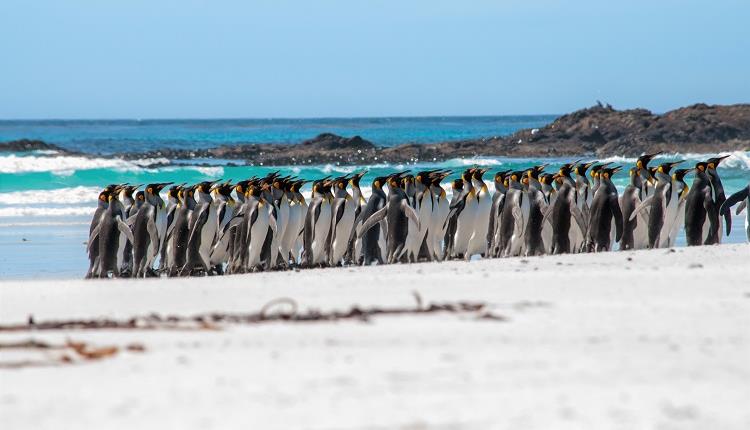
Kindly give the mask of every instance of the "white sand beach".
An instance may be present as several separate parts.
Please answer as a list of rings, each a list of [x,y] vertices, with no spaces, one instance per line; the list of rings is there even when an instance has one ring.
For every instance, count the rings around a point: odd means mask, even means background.
[[[415,306],[415,290],[424,303],[487,302],[484,311],[373,316],[369,321],[305,322],[270,322],[259,324],[220,324],[207,330],[104,330],[0,331],[0,344],[31,340],[62,345],[67,339],[100,347],[117,346],[118,353],[99,360],[74,359],[72,363],[59,362],[60,351],[0,348],[0,365],[27,362],[40,365],[0,367],[0,425],[4,430],[85,428],[400,429],[642,429],[750,429],[750,244],[657,250],[370,267],[307,270],[205,278],[147,280],[3,282],[0,286],[0,325],[24,324],[32,314],[35,322],[103,317],[125,319],[154,312],[187,316],[205,312],[256,312],[274,298],[291,297],[303,312],[312,308],[322,311]],[[146,351],[127,351],[125,345],[140,344]],[[499,319],[478,318],[489,311]]]

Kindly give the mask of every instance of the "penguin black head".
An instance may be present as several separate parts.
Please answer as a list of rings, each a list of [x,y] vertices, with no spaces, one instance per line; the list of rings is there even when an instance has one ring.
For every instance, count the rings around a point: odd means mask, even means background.
[[[705,173],[708,168],[708,163],[706,162],[698,162],[697,164],[696,162],[695,168],[696,172],[701,173]]]
[[[473,168],[467,168],[462,174],[461,178],[465,181],[470,181],[473,175],[475,169]]]
[[[167,186],[174,184],[171,182],[168,182],[164,183],[153,183],[146,185],[146,192],[147,194],[158,195],[161,190]]]
[[[554,180],[554,174],[544,173],[539,178],[540,183],[547,185],[552,185],[552,184]]]
[[[183,183],[184,184],[175,185],[171,186],[168,191],[168,198],[173,198],[178,199],[179,197],[179,191],[183,188],[185,184]]]
[[[455,191],[459,191],[463,190],[464,186],[464,181],[461,179],[455,179],[452,183],[452,189]]]
[[[534,178],[538,178],[539,176],[544,170],[548,165],[546,162],[545,164],[537,165],[538,166],[534,166],[529,170],[533,170]]]
[[[676,181],[683,181],[685,176],[689,173],[695,169],[691,168],[689,169],[675,169],[675,170],[672,175],[672,179]]]
[[[135,199],[140,202],[144,202],[145,200],[145,195],[144,191],[138,191],[135,195]]]
[[[608,180],[612,178],[615,173],[619,172],[622,168],[622,166],[616,166],[612,168],[608,168],[606,167],[602,169],[601,168],[600,174],[603,179]]]
[[[661,152],[663,151],[658,151],[658,152],[650,154],[644,154],[639,157],[636,162],[636,167],[639,169],[645,169],[648,167],[648,163],[652,160],[657,156],[663,153]]]
[[[252,180],[244,180],[238,182],[234,185],[234,189],[237,193],[238,194],[245,194],[246,191],[251,181]]]
[[[506,177],[510,171],[511,170],[507,170],[503,171],[500,171],[495,173],[494,178],[494,182],[499,183],[504,183]]]
[[[725,155],[727,156],[717,157],[711,158],[706,161],[707,166],[707,170],[712,170],[717,168],[721,161],[731,156],[732,155]]]
[[[513,171],[508,175],[508,179],[512,182],[517,182],[521,180],[524,175],[524,171]]]
[[[561,166],[558,172],[558,175],[564,177],[570,177],[574,163],[566,163]]]
[[[579,176],[585,177],[587,172],[590,167],[597,163],[597,161],[590,161],[592,162],[584,163],[578,163],[575,165],[574,172]]]
[[[482,182],[484,173],[486,173],[488,169],[484,168],[477,168],[472,172],[472,176],[474,180]]]
[[[342,189],[341,190],[345,189],[350,178],[346,176],[342,176],[331,181],[331,185],[338,189]]]
[[[440,187],[441,185],[441,181],[445,179],[447,177],[453,172],[449,170],[444,170],[446,171],[437,171],[433,173],[430,175],[431,185],[436,187]]]
[[[104,190],[99,193],[98,200],[104,202],[108,202],[110,193],[109,191]]]
[[[231,191],[233,190],[233,186],[230,181],[227,181],[227,182],[217,185],[215,188],[218,193],[225,197],[230,197],[231,195]]]
[[[671,162],[661,163],[656,169],[657,172],[662,173],[668,175],[673,167],[684,162],[684,160],[682,160],[675,162]]]
[[[383,185],[387,183],[388,178],[383,176],[379,176],[379,177],[374,178],[372,184],[372,188],[377,189],[382,189]]]
[[[367,169],[362,171],[355,174],[349,179],[349,183],[354,187],[359,187],[361,178],[367,173]]]

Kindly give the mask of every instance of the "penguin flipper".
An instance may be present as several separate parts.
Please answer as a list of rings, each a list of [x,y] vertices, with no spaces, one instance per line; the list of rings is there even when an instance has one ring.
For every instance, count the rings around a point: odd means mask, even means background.
[[[746,209],[747,203],[746,205],[746,200],[743,200],[737,207],[735,214],[739,216],[741,212]]]
[[[633,221],[635,219],[639,212],[645,210],[654,198],[653,194],[642,201],[631,214],[629,220],[629,221]]]
[[[357,230],[357,237],[360,237],[371,228],[380,221],[385,218],[387,211],[388,206],[387,203],[384,207],[374,213],[368,218],[364,222]]]
[[[570,210],[572,215],[581,231],[581,232],[585,232],[586,230],[586,224],[583,215],[581,211],[575,204],[571,204],[570,206]]]
[[[207,206],[205,206],[199,210],[194,210],[193,213],[194,217],[196,215],[195,212],[198,211],[197,218],[194,220],[188,241],[188,243],[194,240],[194,235],[200,234],[201,229],[208,219],[209,214]]]
[[[615,242],[620,242],[623,232],[623,217],[622,213],[617,196],[617,195],[613,193],[609,196],[610,208],[614,217],[616,231]]]
[[[154,249],[154,253],[158,252],[159,243],[158,231],[155,223],[150,217],[147,223],[147,229],[150,237],[151,243],[152,248]]]
[[[96,225],[96,227],[91,231],[87,244],[87,248],[88,248],[92,247],[91,246],[94,240],[99,234],[101,230],[101,223],[100,223]],[[89,252],[92,252],[91,251],[89,248]]]
[[[129,226],[118,217],[117,220],[117,225],[120,232],[124,234],[131,243],[135,242],[134,241],[134,237],[132,232]]]
[[[738,203],[742,200],[742,205],[744,205],[750,191],[750,187],[747,187],[733,194],[722,203],[720,210],[720,215],[725,216],[726,229],[726,233],[728,237],[731,230],[731,215],[730,211],[731,207]],[[737,209],[737,215],[741,212],[740,208]]]
[[[407,200],[402,200],[400,206],[406,216],[417,225],[417,230],[421,229],[419,218],[417,212],[408,204]]]

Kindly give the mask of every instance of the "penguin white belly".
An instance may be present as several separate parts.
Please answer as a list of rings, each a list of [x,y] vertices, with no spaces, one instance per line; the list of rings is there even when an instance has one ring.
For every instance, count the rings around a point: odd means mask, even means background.
[[[486,192],[481,195],[480,196],[476,218],[474,224],[474,228],[468,247],[467,254],[467,258],[473,255],[478,254],[487,255],[487,237],[489,222],[489,218],[491,210],[492,202],[488,194]]]
[[[201,241],[199,251],[201,258],[207,267],[210,263],[210,254],[213,247],[218,225],[218,216],[216,211],[213,207],[209,209],[208,218],[200,233],[201,235]]]
[[[155,260],[166,238],[167,222],[167,214],[163,204],[162,207],[156,208],[155,226],[157,230],[157,234],[159,238],[159,244],[150,244],[146,255],[147,257],[146,263],[147,267],[152,267]]]
[[[326,201],[321,203],[320,212],[319,217],[315,224],[313,239],[311,246],[313,253],[313,264],[319,264],[327,262],[325,253],[326,249],[326,244],[329,235],[331,224],[331,206],[329,202]]]
[[[477,200],[474,198],[468,197],[464,208],[458,217],[454,243],[454,254],[465,254],[468,248],[469,241],[472,234],[478,208]]]
[[[289,260],[289,255],[292,251],[296,240],[296,236],[299,231],[298,229],[299,219],[299,206],[296,202],[292,202],[289,207],[288,221],[281,240],[280,250],[285,261]]]
[[[277,230],[273,234],[271,245],[272,261],[272,266],[276,266],[279,254],[283,255],[284,260],[288,259],[288,255],[284,255],[287,250],[283,245],[283,238],[288,227],[289,215],[289,203],[285,195],[281,197],[276,213],[276,222]]]
[[[646,211],[641,211],[636,217],[637,223],[636,227],[633,232],[634,240],[634,249],[646,249],[648,246],[648,219],[646,215]]]
[[[292,253],[296,262],[300,262],[303,245],[303,236],[302,231],[304,227],[305,219],[306,214],[308,210],[308,205],[305,203],[300,203],[298,209],[298,223],[296,228],[292,232],[295,236],[292,248]]]
[[[425,192],[418,207],[417,213],[420,224],[418,229],[413,221],[409,220],[408,228],[407,245],[409,249],[410,256],[415,262],[418,258],[422,243],[424,242],[430,228],[432,220],[433,205],[430,194]],[[427,246],[430,255],[432,255],[432,242],[428,241]]]
[[[260,258],[263,246],[264,245],[269,226],[269,217],[268,208],[264,205],[257,208],[258,215],[250,230],[250,242],[248,246],[248,269],[251,269],[260,265]]]
[[[449,203],[445,197],[440,197],[437,202],[433,217],[433,221],[430,232],[428,232],[432,239],[432,248],[434,255],[434,257],[441,258],[443,254],[443,241],[447,227],[445,224],[449,211]]]
[[[520,208],[521,212],[521,218],[519,226],[514,225],[514,229],[511,238],[511,244],[509,256],[518,256],[523,254],[524,250],[524,235],[526,223],[529,218],[530,206],[529,207],[528,197],[524,194],[520,193],[516,193],[521,200]],[[518,223],[519,219],[514,221]],[[513,204],[517,204],[517,202],[513,202]]]
[[[335,231],[331,249],[331,255],[330,264],[335,265],[342,261],[348,247],[350,236],[352,232],[352,228],[355,218],[355,209],[353,200],[347,200],[345,203],[344,212],[341,218],[335,226]]]

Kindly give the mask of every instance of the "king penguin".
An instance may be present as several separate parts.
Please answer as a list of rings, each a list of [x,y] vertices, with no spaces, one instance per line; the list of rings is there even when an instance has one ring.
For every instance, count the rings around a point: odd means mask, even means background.
[[[711,182],[707,172],[707,162],[700,162],[695,165],[695,176],[687,196],[685,204],[685,229],[686,241],[688,246],[696,246],[704,244],[708,238],[714,237],[719,227],[718,222],[718,210],[713,199],[713,194]]]

